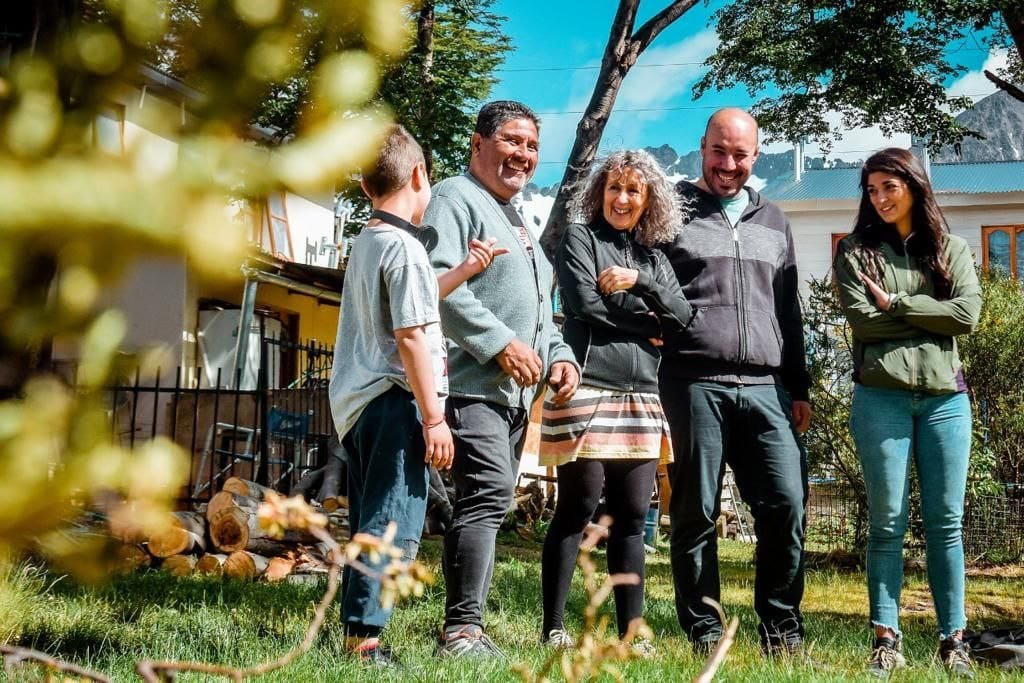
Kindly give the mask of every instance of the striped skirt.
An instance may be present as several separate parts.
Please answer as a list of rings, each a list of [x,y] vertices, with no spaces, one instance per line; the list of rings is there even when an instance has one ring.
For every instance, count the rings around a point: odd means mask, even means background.
[[[559,466],[579,458],[602,459],[659,459],[662,463],[672,462],[673,456],[669,427],[658,395],[650,393],[632,393],[603,389],[582,385],[568,403],[556,407],[551,401],[554,394],[549,388],[543,403],[539,455],[539,465],[546,467]]]

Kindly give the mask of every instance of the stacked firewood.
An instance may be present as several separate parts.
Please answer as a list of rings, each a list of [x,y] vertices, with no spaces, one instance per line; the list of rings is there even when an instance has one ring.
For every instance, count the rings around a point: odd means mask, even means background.
[[[119,551],[119,563],[124,569],[142,568],[159,565],[161,569],[177,576],[198,574],[250,580],[260,578],[273,582],[288,579],[297,582],[308,581],[326,575],[328,564],[326,560],[328,549],[308,534],[288,530],[283,538],[273,538],[258,522],[258,508],[269,489],[256,483],[235,477],[226,480],[221,491],[214,495],[204,507],[195,512],[182,511],[171,513],[166,528],[137,543],[124,543]],[[348,538],[348,518],[345,498],[333,496],[330,508],[322,506],[328,517],[328,529],[337,541]]]

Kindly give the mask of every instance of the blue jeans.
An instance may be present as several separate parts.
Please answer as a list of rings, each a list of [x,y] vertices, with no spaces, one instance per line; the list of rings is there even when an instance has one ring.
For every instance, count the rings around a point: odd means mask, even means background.
[[[425,517],[428,481],[428,467],[424,461],[425,447],[413,395],[395,386],[369,403],[343,441],[349,457],[348,479],[350,533],[366,533],[381,537],[392,520],[398,526],[393,545],[403,549],[403,560],[414,560],[417,554]],[[380,582],[346,566],[344,570],[341,605],[342,618],[347,634],[361,636],[373,635],[385,626],[391,612],[380,605]],[[375,571],[383,568],[390,558],[373,563],[365,553],[358,559]]]
[[[898,611],[903,578],[903,543],[908,524],[911,461],[915,464],[921,492],[921,506],[925,533],[928,579],[936,610],[940,637],[944,638],[967,626],[964,605],[965,570],[962,537],[962,522],[972,429],[969,399],[965,393],[935,395],[905,390],[866,387],[859,384],[855,386],[851,416],[851,429],[863,471],[868,502],[869,532],[867,551],[867,570],[871,625],[888,627],[899,634]]]

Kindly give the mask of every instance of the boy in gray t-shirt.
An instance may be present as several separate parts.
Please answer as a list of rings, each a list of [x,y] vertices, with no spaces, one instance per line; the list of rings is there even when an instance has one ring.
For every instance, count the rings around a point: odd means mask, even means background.
[[[488,266],[493,257],[507,251],[493,248],[493,242],[472,241],[465,262],[436,277],[424,248],[417,238],[418,227],[431,194],[421,148],[402,126],[391,127],[372,169],[363,174],[362,187],[375,208],[365,228],[355,240],[346,272],[329,394],[334,424],[349,456],[348,479],[350,531],[381,536],[392,521],[396,524],[395,545],[403,549],[406,560],[415,559],[424,522],[429,466],[450,468],[454,451],[442,404],[447,395],[446,349],[439,322],[438,300]],[[394,660],[389,649],[380,645],[379,636],[391,613],[380,604],[380,582],[345,566],[341,605],[347,647],[364,662],[389,665]],[[374,569],[380,569],[365,556],[360,561]]]

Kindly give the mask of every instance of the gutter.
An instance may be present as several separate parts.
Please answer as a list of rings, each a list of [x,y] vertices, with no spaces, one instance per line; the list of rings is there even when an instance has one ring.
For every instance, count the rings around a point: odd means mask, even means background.
[[[247,266],[242,266],[242,272],[246,279],[280,286],[290,291],[304,294],[335,303],[341,305],[341,294],[335,291],[297,282],[286,277],[266,272]]]

